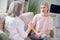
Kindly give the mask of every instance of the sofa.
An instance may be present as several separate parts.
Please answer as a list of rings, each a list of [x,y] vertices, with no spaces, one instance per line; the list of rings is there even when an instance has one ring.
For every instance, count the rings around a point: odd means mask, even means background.
[[[28,12],[23,14],[19,17],[24,21],[25,25],[25,28],[24,29],[26,30],[29,22],[33,19],[34,15],[33,12]],[[7,13],[0,13],[0,30],[3,31],[3,23],[5,19],[5,18],[7,15]],[[8,37],[5,35],[8,35],[3,32],[0,33],[0,34],[4,34],[2,35],[4,36],[0,35],[1,36],[3,37],[0,37],[0,40],[6,40],[3,38],[7,38],[5,39],[8,40]],[[28,36],[25,40],[31,40]],[[49,40],[54,40],[54,38],[49,38]]]
[[[33,12],[29,12],[27,13],[26,13],[22,15],[21,14],[21,18],[25,23],[25,31],[27,28],[28,23],[32,20],[34,16]],[[56,30],[54,30],[56,29],[52,30],[50,34],[52,36],[48,38],[50,39],[48,40],[55,40],[54,36],[55,38],[55,34]],[[25,40],[31,40],[28,36]]]
[[[8,36],[7,38],[6,33],[3,32],[3,23],[5,19],[5,17],[8,15],[5,13],[0,13],[0,40],[8,40]]]
[[[34,16],[33,12],[29,12],[27,13],[26,13],[22,15],[21,14],[21,18],[25,23],[25,31],[27,28],[28,23],[32,20]],[[51,37],[49,37],[49,40],[55,40],[56,33],[55,35],[56,31],[56,29],[54,27],[54,31],[53,29],[50,34],[51,34]],[[31,40],[28,36],[25,40]],[[50,16],[53,18],[51,15]]]
[[[28,12],[23,14],[19,17],[24,21],[25,25],[25,31],[27,29],[28,23],[32,20],[34,16],[33,12]]]

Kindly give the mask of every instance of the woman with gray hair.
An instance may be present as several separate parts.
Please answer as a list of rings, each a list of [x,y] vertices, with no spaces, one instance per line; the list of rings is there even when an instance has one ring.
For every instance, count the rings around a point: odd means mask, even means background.
[[[23,13],[23,7],[22,3],[21,3],[18,1],[13,1],[10,6],[8,10],[8,15],[10,15],[6,17],[5,21],[5,25],[4,29],[5,27],[5,32],[6,32],[10,40],[24,40],[28,35],[31,29],[29,26],[25,32],[24,28],[25,24],[24,23],[20,18],[19,16]]]

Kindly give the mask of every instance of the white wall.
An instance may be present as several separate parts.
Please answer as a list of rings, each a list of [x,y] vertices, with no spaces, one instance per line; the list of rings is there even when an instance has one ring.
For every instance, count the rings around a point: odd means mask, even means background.
[[[0,13],[6,12],[7,8],[7,6],[8,0],[0,0]]]

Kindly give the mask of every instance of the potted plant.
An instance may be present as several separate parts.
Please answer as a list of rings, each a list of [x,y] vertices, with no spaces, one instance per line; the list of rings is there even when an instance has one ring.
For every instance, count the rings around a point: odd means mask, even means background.
[[[29,4],[28,11],[29,12],[33,12],[35,15],[36,11],[36,2],[34,1],[30,6]]]

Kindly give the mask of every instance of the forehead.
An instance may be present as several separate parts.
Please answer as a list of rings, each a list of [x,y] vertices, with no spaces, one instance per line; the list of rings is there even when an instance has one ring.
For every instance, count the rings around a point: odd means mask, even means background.
[[[45,5],[40,5],[40,7],[48,7]]]

